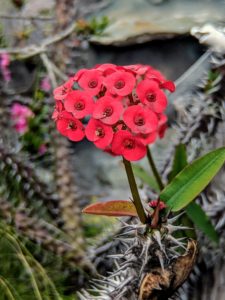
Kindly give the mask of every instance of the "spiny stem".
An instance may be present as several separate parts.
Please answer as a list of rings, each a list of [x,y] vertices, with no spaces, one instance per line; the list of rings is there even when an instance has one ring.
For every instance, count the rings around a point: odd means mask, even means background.
[[[141,201],[137,186],[135,179],[130,161],[128,161],[124,158],[123,157],[123,161],[125,168],[129,184],[133,199],[135,207],[137,211],[137,213],[141,221],[141,222],[145,224],[147,221],[147,217],[146,215],[143,207]]]
[[[157,182],[160,189],[161,191],[164,187],[164,185],[161,178],[160,174],[159,174],[154,161],[152,156],[151,151],[149,147],[147,147],[147,157],[151,168],[154,176]]]

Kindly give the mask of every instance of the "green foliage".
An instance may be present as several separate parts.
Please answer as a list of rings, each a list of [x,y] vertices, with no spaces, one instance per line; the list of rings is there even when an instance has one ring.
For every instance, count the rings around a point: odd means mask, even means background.
[[[44,105],[42,107],[40,104],[40,106],[32,110],[34,111],[35,117],[29,119],[29,129],[25,134],[21,136],[21,140],[23,144],[24,150],[25,150],[31,153],[37,153],[39,149],[42,144],[46,144],[46,140],[48,139],[48,128],[45,124],[46,117],[48,116],[48,107]]]
[[[89,22],[82,19],[78,20],[77,22],[76,31],[78,34],[89,35],[100,35],[104,32],[105,28],[109,25],[109,20],[107,16],[103,16],[99,19],[95,18],[97,17],[92,18]]]
[[[186,149],[185,145],[181,144],[177,145],[179,146],[176,146],[172,169],[168,177],[170,183],[174,177],[181,171],[186,167],[187,163],[187,156]]]
[[[3,30],[3,26],[0,22],[0,47],[3,48],[7,47],[7,42],[4,35]]]
[[[205,92],[207,92],[214,88],[218,83],[221,79],[221,75],[219,71],[217,70],[210,70],[208,74],[208,79],[206,84],[204,88],[205,90]]]
[[[135,176],[138,178],[139,178],[151,188],[156,191],[159,192],[159,190],[160,190],[157,182],[153,176],[149,175],[147,171],[143,168],[140,166],[136,164],[132,164],[132,168]]]
[[[64,299],[61,297],[54,284],[48,275],[46,271],[18,239],[9,227],[6,228],[4,224],[4,230],[0,228],[0,254],[1,252],[0,261],[0,299],[4,299],[27,300],[31,299],[44,300],[60,300]]]
[[[218,236],[213,225],[212,224],[210,220],[202,209],[198,204],[194,203],[190,203],[185,209],[186,214],[182,215],[180,221],[184,226],[192,228],[194,224],[196,226],[202,231],[212,240],[216,242],[218,242]],[[172,170],[169,176],[170,181],[188,165],[187,158],[186,148],[185,145],[181,144],[176,147]],[[185,230],[186,237],[187,236],[191,238],[195,238],[195,233],[191,230]]]
[[[211,152],[196,160],[182,170],[171,182],[168,186],[166,186],[160,194],[160,199],[166,202],[172,211],[178,211],[187,206],[190,202],[194,200],[199,193],[206,187],[220,169],[224,163],[225,159],[225,148],[221,148]]]
[[[209,218],[208,217],[202,209],[197,203],[190,203],[186,208],[186,212],[188,216],[200,230],[204,232],[211,240],[217,243],[219,242],[219,238],[217,233]]]

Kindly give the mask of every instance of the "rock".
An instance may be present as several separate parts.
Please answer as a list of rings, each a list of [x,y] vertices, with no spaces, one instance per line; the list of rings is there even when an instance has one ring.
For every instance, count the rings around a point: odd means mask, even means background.
[[[183,0],[178,0],[162,1],[156,5],[152,1],[142,0],[132,0],[128,1],[124,0],[114,0],[112,4],[97,14],[96,17],[103,16],[108,16],[111,21],[110,25],[106,28],[101,36],[93,36],[91,40],[93,43],[97,43],[105,45],[126,45],[145,42],[153,39],[166,38],[177,35],[183,35],[189,33],[191,28],[196,25],[200,26],[210,21],[216,23],[224,21],[225,7],[223,0],[211,0],[207,1],[199,0],[191,0],[187,1]],[[94,16],[91,14],[90,18]]]
[[[55,4],[55,0],[28,0],[24,6],[21,12],[23,16],[37,16],[41,14],[46,14],[51,15],[54,10]]]

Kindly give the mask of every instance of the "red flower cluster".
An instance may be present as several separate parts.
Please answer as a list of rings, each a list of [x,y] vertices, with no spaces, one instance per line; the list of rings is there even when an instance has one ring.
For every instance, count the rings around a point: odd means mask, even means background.
[[[83,69],[79,71],[65,83],[54,90],[54,97],[56,101],[55,109],[52,116],[56,123],[59,132],[73,141],[80,141],[86,136],[88,140],[92,141],[97,147],[115,155],[121,155],[126,159],[132,161],[138,160],[142,158],[146,155],[146,145],[153,143],[158,137],[163,138],[166,128],[167,117],[163,114],[167,105],[167,99],[163,89],[167,89],[172,93],[175,89],[173,82],[166,80],[160,72],[149,66],[141,65],[117,66],[113,64],[103,64],[97,66],[93,69]],[[86,127],[85,127],[82,121],[86,116],[91,116]]]

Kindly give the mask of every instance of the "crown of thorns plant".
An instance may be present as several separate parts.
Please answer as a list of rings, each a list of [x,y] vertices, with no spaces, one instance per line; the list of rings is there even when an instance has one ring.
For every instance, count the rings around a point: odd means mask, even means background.
[[[63,135],[72,141],[80,141],[85,137],[99,148],[114,155],[122,155],[126,160],[133,161],[143,158],[146,154],[146,146],[155,142],[157,138],[163,138],[167,125],[167,118],[164,112],[167,106],[167,98],[164,91],[166,89],[173,93],[175,89],[174,83],[166,80],[160,72],[149,66],[141,65],[117,66],[113,64],[101,64],[92,69],[83,69],[79,71],[65,83],[54,90],[54,97],[56,101],[56,105],[52,117],[56,122],[57,130]]]

